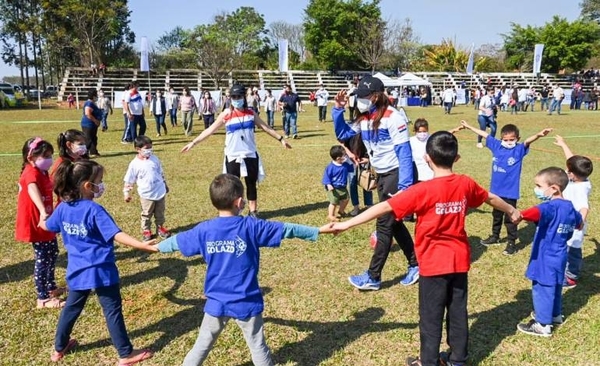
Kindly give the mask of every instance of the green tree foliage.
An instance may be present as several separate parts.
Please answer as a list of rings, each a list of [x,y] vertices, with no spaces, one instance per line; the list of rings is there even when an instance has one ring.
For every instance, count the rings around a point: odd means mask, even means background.
[[[465,72],[467,65],[470,51],[456,46],[452,40],[448,39],[443,39],[440,45],[428,45],[423,47],[422,51],[422,55],[424,70],[433,71],[458,72]],[[482,71],[488,61],[485,56],[478,56],[474,61],[474,69],[477,71]]]
[[[370,23],[381,22],[380,0],[365,1],[359,0],[310,0],[305,12],[305,18],[304,27],[306,48],[321,65],[329,69],[356,69],[368,66],[357,53],[357,49],[365,46],[365,40],[359,37],[360,29],[366,29]]]
[[[191,31],[182,28],[178,26],[170,31],[164,33],[157,41],[151,52],[151,67],[155,69],[188,68],[197,65],[197,58],[194,52],[187,47],[190,41]]]
[[[583,0],[580,4],[582,18],[587,20],[600,21],[600,0]]]
[[[509,68],[516,69],[526,72],[531,72],[534,46],[537,42],[545,45],[542,64],[542,71],[556,73],[563,69],[579,70],[584,67],[595,54],[595,50],[600,38],[600,27],[596,22],[580,19],[570,22],[563,18],[556,16],[551,21],[540,27],[533,27],[529,25],[525,27],[514,23],[511,24],[511,32],[504,36],[504,48],[507,56],[506,63]]]

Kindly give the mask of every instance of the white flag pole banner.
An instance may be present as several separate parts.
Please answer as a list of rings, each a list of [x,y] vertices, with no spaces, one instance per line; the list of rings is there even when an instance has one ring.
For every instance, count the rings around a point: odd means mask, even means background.
[[[565,96],[561,103],[561,105],[570,105],[572,97],[572,89],[566,89],[568,90],[564,90],[564,96]]]
[[[288,40],[286,39],[280,39],[278,43],[279,59],[279,71],[282,72],[288,72]]]
[[[141,49],[140,67],[140,71],[144,72],[148,72],[150,69],[149,65],[148,50],[148,41],[147,37],[141,37],[141,44],[140,51]]]
[[[533,72],[534,74],[538,74],[541,72],[541,68],[542,58],[544,48],[544,44],[536,44],[535,47],[534,51]]]
[[[215,91],[210,91],[211,98],[213,99],[215,104],[216,114],[218,115],[221,109],[221,105],[222,99],[221,97],[222,95],[221,91],[217,90]]]
[[[471,49],[468,61],[466,72],[467,74],[472,75],[474,70],[474,44],[473,42]]]
[[[466,98],[465,89],[459,88],[457,89],[456,90],[456,104],[466,104]]]
[[[124,94],[126,94],[122,91],[115,91],[114,93],[113,108],[123,108],[123,104]]]

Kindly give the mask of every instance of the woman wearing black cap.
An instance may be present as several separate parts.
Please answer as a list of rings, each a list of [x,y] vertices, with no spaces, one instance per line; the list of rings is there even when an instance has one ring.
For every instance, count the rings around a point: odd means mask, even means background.
[[[408,129],[408,119],[405,113],[392,108],[388,99],[384,92],[384,84],[380,79],[370,76],[366,76],[361,79],[353,93],[356,97],[355,124],[349,124],[343,119],[347,97],[345,90],[340,91],[336,97],[332,115],[337,139],[344,142],[358,134],[362,139],[372,166],[378,174],[377,187],[380,202],[384,201],[396,193],[409,187],[413,181],[413,168]],[[361,290],[379,290],[381,283],[381,274],[392,245],[392,237],[396,239],[408,261],[408,273],[400,282],[404,285],[412,285],[418,280],[419,274],[412,237],[401,220],[397,222],[392,214],[387,214],[377,219],[376,229],[377,233],[377,243],[368,270],[358,275],[349,277],[350,283]]]
[[[253,110],[249,108],[245,96],[245,87],[240,84],[234,84],[230,90],[231,107],[223,111],[212,125],[189,143],[182,148],[181,152],[186,152],[192,149],[196,144],[200,143],[222,127],[226,128],[224,172],[235,175],[245,179],[249,211],[249,215],[256,217],[257,213],[257,184],[264,176],[261,163],[257,151],[254,130],[255,126],[259,127],[269,135],[278,140],[284,148],[291,148],[284,138],[263,122]]]

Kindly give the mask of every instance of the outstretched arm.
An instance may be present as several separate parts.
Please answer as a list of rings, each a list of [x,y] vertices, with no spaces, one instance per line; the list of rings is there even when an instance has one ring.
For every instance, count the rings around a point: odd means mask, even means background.
[[[522,218],[521,213],[514,207],[510,205],[503,200],[498,196],[494,194],[490,193],[489,194],[488,198],[485,202],[495,208],[505,213],[510,216],[512,223],[518,223]]]
[[[123,232],[120,232],[115,235],[114,239],[118,242],[124,245],[132,247],[136,249],[152,253],[153,252],[158,252],[157,246],[154,246],[157,240],[153,240],[142,242],[138,240]]]
[[[197,144],[201,142],[207,138],[214,133],[218,129],[225,124],[224,117],[225,113],[223,111],[218,117],[216,121],[207,129],[203,131],[200,135],[195,138],[189,143],[182,148],[180,152],[184,153],[190,150]]]
[[[540,138],[545,136],[549,134],[553,129],[551,128],[546,128],[536,134],[528,138],[524,141],[525,146],[527,147]]]
[[[574,154],[573,153],[564,140],[563,136],[556,135],[554,144],[561,147],[563,150],[566,159],[567,159],[571,158]]]
[[[345,231],[351,228],[373,220],[379,217],[388,213],[392,212],[392,208],[388,202],[385,201],[371,207],[362,213],[349,220],[340,223],[336,223],[332,225],[333,230],[337,233]]]
[[[488,139],[486,138],[490,135],[487,132],[474,127],[468,124],[466,121],[462,120],[461,122],[461,126],[465,128],[470,130],[476,134],[482,137]]]

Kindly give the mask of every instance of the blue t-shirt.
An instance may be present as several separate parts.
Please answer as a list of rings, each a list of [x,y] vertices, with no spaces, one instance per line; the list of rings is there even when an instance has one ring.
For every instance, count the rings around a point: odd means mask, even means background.
[[[517,143],[515,147],[511,149],[506,148],[501,145],[501,141],[490,136],[486,138],[486,147],[490,149],[493,155],[492,162],[492,170],[491,177],[490,192],[504,198],[512,199],[516,200],[520,198],[520,180],[523,158],[529,153],[529,148],[522,143]]]
[[[330,184],[335,188],[347,188],[347,183],[348,173],[353,171],[353,166],[346,162],[341,164],[337,164],[331,161],[326,168],[322,180],[322,184],[326,186]]]
[[[570,201],[563,199],[555,199],[543,203],[537,206],[540,211],[540,219],[538,223],[533,243],[531,256],[526,273],[526,277],[532,281],[536,281],[544,285],[554,285],[563,283],[567,257],[567,242],[572,236],[575,229],[581,225],[582,221],[582,216],[575,209],[573,205]]]
[[[114,285],[119,283],[119,275],[115,260],[113,238],[121,231],[110,215],[103,207],[91,200],[82,199],[72,202],[61,202],[46,222],[48,230],[54,232],[61,233],[67,252],[67,267],[66,280],[69,288],[73,290],[85,290]]]
[[[204,312],[215,317],[227,316],[237,319],[245,319],[262,313],[264,306],[263,299],[258,282],[260,247],[278,247],[283,237],[284,224],[279,222],[273,222],[257,219],[250,217],[234,216],[232,217],[219,217],[200,223],[190,230],[177,234],[177,243],[181,252],[184,256],[202,255],[207,262],[207,270],[204,288],[204,292],[207,299]]]
[[[83,110],[83,115],[81,121],[81,127],[90,128],[96,127],[95,123],[85,115],[85,108],[88,107],[92,108],[92,114],[96,119],[101,120],[102,118],[102,110],[99,108],[97,106],[93,101],[89,100],[88,100],[84,103]]]

